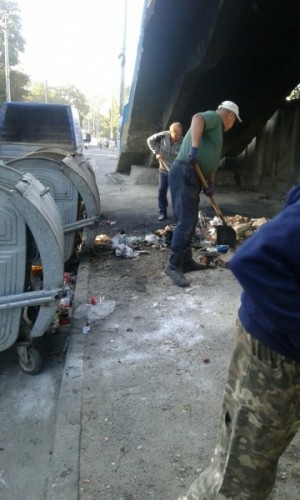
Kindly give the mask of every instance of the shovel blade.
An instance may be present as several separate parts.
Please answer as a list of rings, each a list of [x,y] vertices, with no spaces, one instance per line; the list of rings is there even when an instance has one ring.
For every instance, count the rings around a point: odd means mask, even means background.
[[[218,225],[220,226],[217,226],[217,244],[220,245],[228,245],[231,249],[235,249],[237,240],[235,230],[231,227],[222,225]]]

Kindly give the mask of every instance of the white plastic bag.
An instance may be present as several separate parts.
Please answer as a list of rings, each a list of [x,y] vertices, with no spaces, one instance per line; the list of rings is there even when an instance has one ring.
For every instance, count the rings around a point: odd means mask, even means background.
[[[105,318],[115,310],[116,302],[112,300],[105,300],[101,297],[100,300],[95,303],[83,304],[78,306],[73,313],[73,316],[76,320],[84,317],[90,322]]]
[[[129,258],[137,257],[139,252],[135,252],[127,243],[129,240],[126,234],[122,235],[118,234],[112,238],[112,247],[115,251],[116,256],[120,257]]]
[[[95,304],[89,304],[89,308],[87,314],[87,318],[90,322],[104,318],[111,314],[114,310],[116,305],[115,301],[109,300],[104,300],[100,302]]]

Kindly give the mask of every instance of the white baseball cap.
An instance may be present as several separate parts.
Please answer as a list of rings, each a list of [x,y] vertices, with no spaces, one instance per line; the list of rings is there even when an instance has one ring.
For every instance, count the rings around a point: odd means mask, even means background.
[[[239,108],[234,102],[228,100],[224,101],[218,106],[218,110],[219,109],[221,108],[226,109],[234,113],[236,116],[239,122],[243,122],[242,121],[239,115]]]

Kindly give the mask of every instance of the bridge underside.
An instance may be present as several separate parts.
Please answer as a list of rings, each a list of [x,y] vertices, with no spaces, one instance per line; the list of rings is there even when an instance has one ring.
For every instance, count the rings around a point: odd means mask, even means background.
[[[133,85],[129,103],[126,133],[122,133],[118,171],[130,173],[131,164],[144,165],[149,154],[146,142],[148,136],[167,127],[174,121],[182,121],[185,132],[189,127],[192,115],[197,112],[216,108],[222,100],[234,100],[239,106],[243,123],[233,128],[224,138],[224,155],[233,156],[241,153],[300,81],[300,0],[175,0],[152,0],[148,4],[143,23]]]

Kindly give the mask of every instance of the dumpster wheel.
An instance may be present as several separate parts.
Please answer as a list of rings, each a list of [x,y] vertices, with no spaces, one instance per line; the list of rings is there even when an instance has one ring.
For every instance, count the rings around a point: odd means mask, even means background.
[[[42,365],[42,359],[40,354],[38,350],[32,347],[24,346],[18,346],[17,349],[19,357],[19,364],[22,370],[28,374],[32,375],[36,375],[41,371]]]

